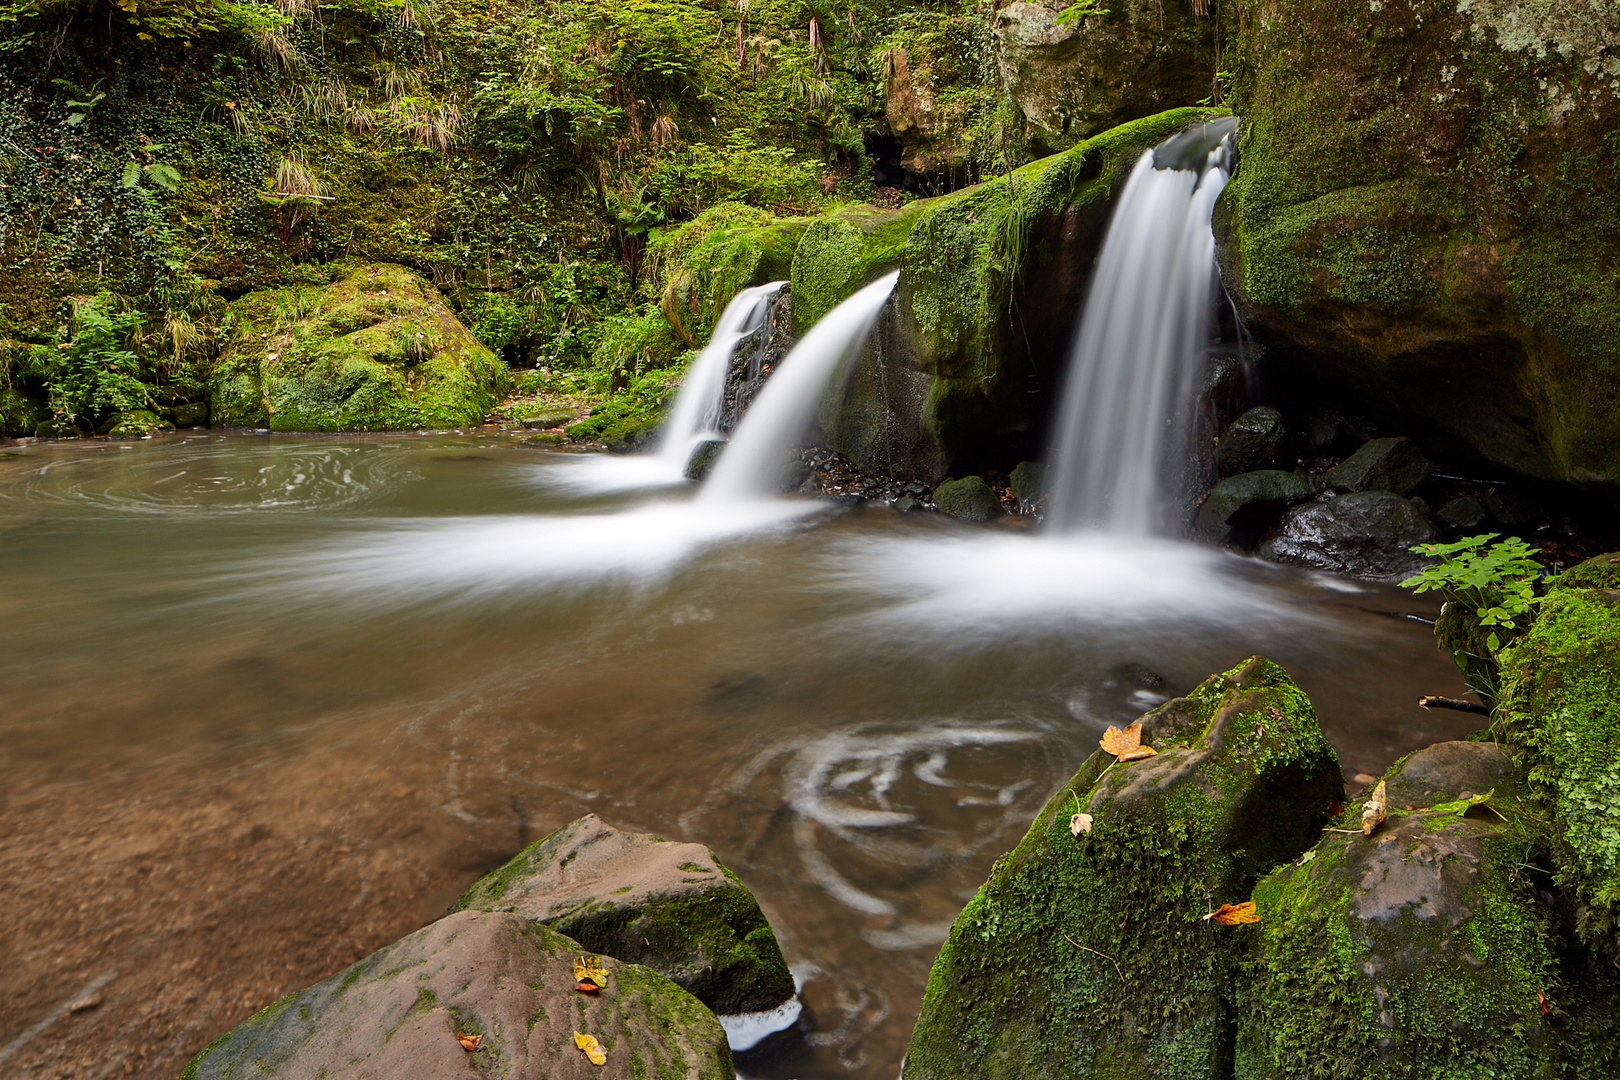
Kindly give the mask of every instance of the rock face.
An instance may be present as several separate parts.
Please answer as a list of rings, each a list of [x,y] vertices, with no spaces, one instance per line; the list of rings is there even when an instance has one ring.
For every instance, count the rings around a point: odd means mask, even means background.
[[[433,287],[407,268],[386,264],[369,264],[344,270],[327,283],[251,293],[232,305],[236,322],[215,369],[211,413],[215,426],[270,428],[279,431],[369,431],[477,424],[497,401],[509,378],[507,366],[472,336]]]
[[[1405,577],[1424,565],[1425,558],[1410,551],[1411,546],[1438,540],[1438,532],[1415,503],[1385,490],[1356,493],[1292,508],[1259,546],[1259,554],[1266,559],[1368,578],[1388,579]]]
[[[727,1015],[773,1009],[793,997],[794,986],[778,944],[752,893],[702,845],[671,842],[652,835],[623,832],[589,814],[529,847],[470,887],[451,910],[506,910],[534,919],[579,942],[586,949],[654,969],[691,992],[717,1013]]]
[[[1241,932],[1202,918],[1217,905],[1245,900],[1257,879],[1311,846],[1343,786],[1333,751],[1322,737],[1309,702],[1277,665],[1256,657],[1144,716],[1142,736],[1158,755],[1127,763],[1099,751],[1047,805],[1017,848],[997,862],[990,878],[961,913],[936,961],[906,1058],[906,1080],[994,1077],[1198,1078],[1228,1075],[1232,967]]]
[[[1328,487],[1341,492],[1388,491],[1400,495],[1410,495],[1418,489],[1433,471],[1433,466],[1409,440],[1404,438],[1382,438],[1368,441],[1341,463],[1327,472]]]
[[[1301,473],[1290,473],[1277,470],[1263,470],[1226,478],[1219,482],[1207,495],[1195,520],[1193,533],[1200,539],[1214,543],[1236,542],[1241,545],[1254,542],[1282,509],[1289,505],[1312,498],[1316,492],[1310,480]]]
[[[705,1080],[731,1080],[733,1069],[726,1037],[716,1017],[691,995],[651,969],[603,958],[608,984],[597,995],[576,992],[572,960],[582,952],[574,942],[519,915],[465,911],[451,915],[375,953],[321,983],[271,1004],[206,1048],[185,1070],[184,1080],[211,1080],[250,1076],[294,1080],[406,1076],[423,1080],[547,1077],[650,1076]],[[607,1054],[607,1069],[594,1067],[575,1044],[574,1032],[593,1035]],[[479,1048],[468,1053],[456,1036],[481,1034]]]
[[[1620,288],[1613,254],[1620,249],[1620,157],[1611,135],[1620,125],[1620,16],[1612,3],[1564,4],[1511,0],[1268,0],[1242,8],[1233,105],[1242,119],[1239,168],[1215,209],[1215,226],[1223,278],[1267,351],[1270,374],[1304,380],[1403,430],[1421,433],[1429,453],[1472,456],[1532,476],[1620,488]]]
[[[988,521],[999,515],[999,502],[993,490],[982,477],[971,476],[962,479],[946,481],[937,486],[934,492],[935,503],[941,513],[963,520],[977,522]]]
[[[1108,4],[1108,14],[1086,16],[1062,26],[1055,17],[1068,6],[1063,0],[1015,1],[996,12],[995,55],[1009,97],[1025,124],[1026,137],[1032,146],[1049,152],[1064,149],[1104,129],[1169,108],[1208,98],[1215,92],[1215,75],[1220,59],[1220,8],[1180,3],[1152,4],[1137,0]]]
[[[1498,655],[1503,685],[1497,716],[1504,718],[1512,741],[1530,764],[1536,802],[1550,814],[1554,829],[1550,855],[1560,877],[1575,898],[1577,926],[1583,938],[1604,950],[1612,961],[1620,962],[1620,586],[1620,556],[1608,555],[1588,562],[1556,578],[1527,632]]]
[[[1277,452],[1286,434],[1281,413],[1267,406],[1259,406],[1248,410],[1236,418],[1219,439],[1216,448],[1216,466],[1223,477],[1270,468],[1274,464]]]
[[[1253,893],[1261,921],[1248,934],[1252,949],[1237,1042],[1235,1075],[1266,1080],[1347,1076],[1460,1077],[1597,1076],[1613,1066],[1611,1038],[1600,1023],[1620,980],[1596,967],[1560,958],[1555,918],[1520,871],[1530,827],[1517,798],[1524,790],[1507,751],[1488,743],[1448,742],[1429,747],[1404,760],[1387,778],[1388,819],[1369,838],[1359,831],[1328,833],[1306,856],[1265,879]],[[1492,808],[1467,814],[1426,808],[1494,790]],[[1353,827],[1361,819],[1359,802],[1339,822]]]

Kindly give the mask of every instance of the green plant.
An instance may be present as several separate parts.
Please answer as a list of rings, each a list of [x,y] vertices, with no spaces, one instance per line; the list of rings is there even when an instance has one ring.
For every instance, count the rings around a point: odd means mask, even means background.
[[[1534,549],[1518,538],[1491,543],[1499,534],[1492,533],[1469,537],[1450,544],[1422,544],[1410,549],[1415,552],[1439,557],[1441,561],[1400,582],[1418,593],[1441,590],[1449,600],[1468,605],[1483,628],[1488,628],[1486,643],[1493,653],[1524,628],[1525,621],[1536,601],[1535,586],[1544,569],[1533,558]]]
[[[173,166],[153,160],[153,155],[165,148],[163,144],[144,144],[132,155],[122,171],[121,184],[126,189],[138,187],[143,178],[150,179],[153,184],[163,190],[172,193],[180,189],[183,177]]]
[[[45,383],[48,406],[60,425],[91,427],[109,414],[151,407],[150,389],[141,381],[139,359],[130,344],[139,337],[143,317],[139,311],[120,308],[112,296],[103,295],[75,300],[67,340],[54,347],[35,348],[32,367]]]
[[[1078,0],[1059,13],[1053,20],[1057,25],[1066,25],[1087,15],[1105,16],[1109,13],[1109,9],[1100,7],[1101,0]]]

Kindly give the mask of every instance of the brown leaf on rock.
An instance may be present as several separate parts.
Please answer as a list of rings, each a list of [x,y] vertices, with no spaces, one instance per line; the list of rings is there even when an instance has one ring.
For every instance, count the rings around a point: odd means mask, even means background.
[[[1099,742],[1103,750],[1115,756],[1121,761],[1132,761],[1157,754],[1152,748],[1141,745],[1141,732],[1142,724],[1140,720],[1123,729],[1113,726],[1108,727]]]
[[[573,969],[577,990],[588,993],[596,993],[607,986],[607,974],[598,956],[576,956],[573,962]]]
[[[1216,910],[1203,917],[1205,921],[1212,919],[1223,925],[1238,925],[1260,921],[1255,902],[1251,900],[1234,905],[1230,904],[1223,904]]]
[[[1386,782],[1381,780],[1374,789],[1364,808],[1362,816],[1362,833],[1368,837],[1386,819],[1387,803]]]
[[[470,1034],[457,1034],[458,1041],[464,1050],[470,1053],[478,1049],[481,1044],[483,1037],[481,1033],[474,1033]]]

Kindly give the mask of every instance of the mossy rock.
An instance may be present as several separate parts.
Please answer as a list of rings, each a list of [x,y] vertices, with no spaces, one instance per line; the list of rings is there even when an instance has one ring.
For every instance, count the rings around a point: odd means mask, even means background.
[[[674,980],[722,1016],[771,1010],[792,998],[795,989],[776,938],[750,890],[703,845],[671,842],[653,835],[622,832],[589,814],[528,847],[469,888],[451,910],[508,910],[542,922],[593,951],[647,966]]]
[[[1550,815],[1555,831],[1550,853],[1561,884],[1577,901],[1577,925],[1583,938],[1604,950],[1613,961],[1620,962],[1620,589],[1579,586],[1579,580],[1598,578],[1612,563],[1576,567],[1576,580],[1548,591],[1527,631],[1498,655],[1503,686],[1496,715],[1528,765],[1537,803]]]
[[[328,282],[252,293],[233,304],[235,327],[214,372],[211,415],[217,426],[267,428],[280,431],[363,431],[465,426],[478,423],[496,403],[510,380],[506,365],[472,336],[433,287],[407,268],[388,264],[365,264],[336,268]]]
[[[1233,968],[1246,929],[1222,926],[1205,918],[1216,906],[1247,900],[1256,880],[1314,844],[1343,786],[1335,755],[1321,734],[1309,701],[1276,664],[1255,657],[1143,717],[1143,740],[1157,755],[1128,763],[1098,751],[1043,809],[1016,850],[1003,857],[956,921],[935,963],[905,1061],[907,1080],[981,1078],[1213,1078],[1229,1076],[1234,995]],[[1076,812],[1090,814],[1090,831],[1073,832]]]
[[[812,219],[803,217],[784,218],[740,203],[722,203],[679,227],[653,245],[651,255],[659,285],[659,309],[670,326],[688,347],[699,348],[706,342],[725,305],[744,288],[789,279],[796,248]]]
[[[1275,470],[1260,470],[1226,478],[1215,485],[1206,496],[1195,519],[1194,535],[1210,543],[1227,543],[1252,544],[1264,530],[1287,506],[1310,499],[1316,494],[1314,486],[1304,473]]]
[[[970,476],[964,478],[943,482],[936,487],[933,494],[936,506],[942,514],[967,521],[978,522],[988,521],[1000,514],[999,501],[994,491],[982,477]]]
[[[1365,796],[1304,857],[1268,877],[1253,891],[1260,923],[1242,930],[1252,951],[1245,965],[1234,1075],[1261,1080],[1374,1080],[1398,1077],[1414,1080],[1506,1080],[1536,1076],[1613,1076],[1618,1049],[1602,1018],[1613,1013],[1620,980],[1579,954],[1561,955],[1557,919],[1522,869],[1542,827],[1518,800],[1525,787],[1506,750],[1488,742],[1447,742],[1413,753],[1386,776],[1387,818],[1369,837],[1358,828]],[[1488,805],[1460,815],[1454,801],[1494,792]]]
[[[436,1078],[541,1076],[579,1080],[605,1075],[731,1080],[733,1067],[726,1035],[712,1012],[673,982],[644,967],[602,958],[607,985],[594,995],[576,992],[572,962],[583,953],[578,943],[518,915],[465,911],[445,917],[306,990],[288,995],[257,1013],[205,1048],[185,1069],[182,1080],[225,1080],[243,1077],[340,1080],[382,1076]],[[607,1070],[598,1070],[575,1045],[574,1032],[594,1035],[607,1055]],[[482,1035],[481,1045],[471,1054],[457,1040],[459,1034]]]
[[[1466,455],[1531,476],[1594,484],[1620,495],[1620,143],[1620,47],[1611,6],[1421,0],[1370,4],[1362,0],[1281,0],[1241,8],[1241,36],[1234,50],[1234,109],[1241,117],[1240,164],[1213,214],[1223,277],[1279,377],[1306,383],[1420,438],[1429,453]]]
[[[1369,440],[1343,461],[1327,472],[1326,478],[1329,488],[1341,492],[1387,491],[1400,495],[1412,495],[1433,473],[1433,466],[1410,441],[1402,436]]]
[[[1620,589],[1620,552],[1611,552],[1591,558],[1555,576],[1546,583],[1549,591],[1579,588]]]
[[[115,439],[140,439],[174,427],[149,410],[132,410],[116,414],[109,419],[105,427],[105,433]]]

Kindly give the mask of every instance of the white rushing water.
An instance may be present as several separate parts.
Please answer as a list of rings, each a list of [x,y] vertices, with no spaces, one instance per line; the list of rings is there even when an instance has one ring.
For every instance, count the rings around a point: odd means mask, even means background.
[[[721,438],[720,425],[724,402],[726,380],[731,358],[739,342],[762,325],[769,305],[786,282],[778,281],[743,289],[731,300],[718,319],[708,344],[689,368],[678,393],[669,418],[660,432],[657,455],[663,462],[683,472],[697,444],[705,440]]]
[[[1221,118],[1166,142],[1139,159],[1114,211],[1076,337],[1059,406],[1049,521],[1059,535],[1096,530],[1141,537],[1163,531],[1175,471],[1186,460],[1197,384],[1207,357],[1211,310],[1216,283],[1211,210],[1229,175],[1229,140],[1236,118]]]
[[[825,391],[865,341],[877,317],[888,300],[899,274],[895,271],[862,288],[828,313],[798,342],[769,379],[739,425],[706,484],[701,500],[708,502],[742,500],[776,493],[784,454],[804,437]]]

